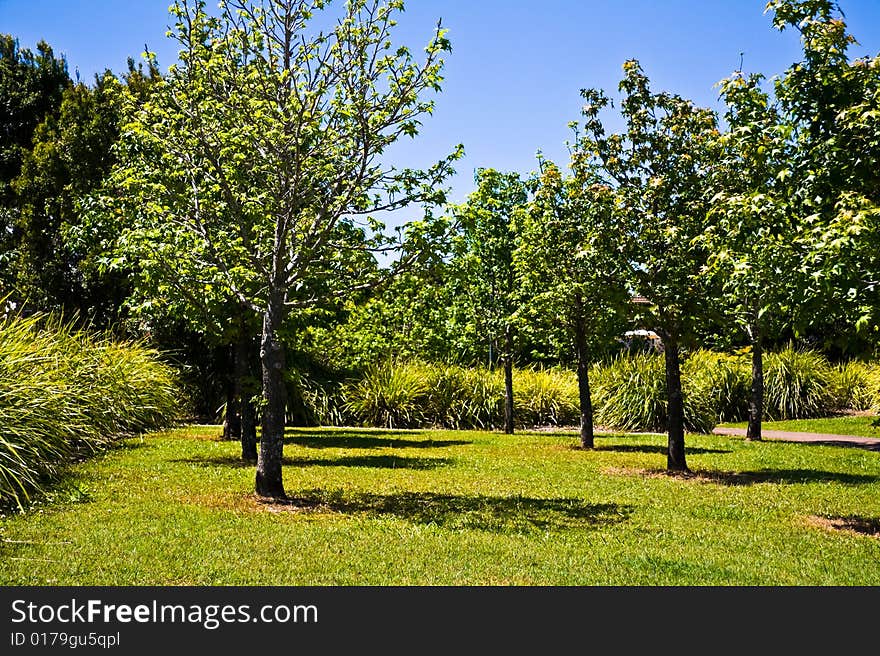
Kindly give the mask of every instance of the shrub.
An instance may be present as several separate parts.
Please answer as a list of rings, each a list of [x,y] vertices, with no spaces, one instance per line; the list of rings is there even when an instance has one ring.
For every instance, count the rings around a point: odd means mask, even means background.
[[[286,421],[295,425],[319,426],[326,425],[343,425],[347,423],[346,402],[341,383],[330,381],[320,382],[310,375],[295,369],[287,371],[288,393],[288,410],[286,416]]]
[[[591,378],[594,414],[596,423],[605,427],[623,430],[638,430],[659,431],[664,430],[666,421],[666,405],[663,357],[651,354],[640,353],[620,355],[606,365],[593,367]]]
[[[880,411],[880,366],[876,363],[866,363],[858,361],[851,361],[837,367],[834,372],[836,377],[836,385],[837,407],[860,411]]]
[[[514,388],[515,419],[520,426],[532,426],[547,425],[556,426],[577,424],[580,420],[579,396],[577,378],[573,372],[555,368],[551,369],[522,369],[515,372]]]
[[[430,365],[420,364],[429,383],[430,389],[429,413],[426,418],[429,424],[449,428],[492,428],[499,425],[499,418],[503,416],[504,400],[504,390],[503,379],[483,367],[467,368],[451,365]]]
[[[503,371],[419,362],[395,362],[370,368],[359,381],[344,386],[339,394],[346,402],[333,402],[330,395],[322,402],[325,407],[343,407],[342,411],[324,413],[335,421],[349,420],[366,425],[394,427],[497,428],[503,425],[504,392]],[[818,353],[789,349],[765,355],[765,420],[815,417],[843,407],[880,408],[880,366],[852,364],[835,369]],[[591,368],[591,388],[595,423],[618,430],[663,432],[667,429],[667,405],[664,362],[661,354],[622,354],[608,363]],[[751,379],[750,358],[743,354],[728,354],[699,350],[684,354],[682,361],[682,383],[686,430],[709,433],[718,422],[741,421],[747,419]],[[523,368],[514,371],[515,420],[519,427],[576,425],[579,420],[578,386],[574,372],[556,368],[544,369]]]
[[[425,425],[429,398],[430,384],[425,375],[424,365],[397,363],[389,363],[368,368],[361,380],[345,388],[345,412],[363,424],[391,428],[416,428]]]
[[[701,395],[710,396],[717,422],[743,421],[748,415],[751,380],[751,371],[749,359],[740,355],[734,355],[704,350],[698,350],[691,354],[686,360],[682,368],[682,377],[689,389],[699,389]]]
[[[765,358],[764,386],[765,394],[764,404],[765,408],[764,417],[770,420],[782,420],[821,417],[838,408],[840,404],[840,382],[835,370],[822,355],[808,350],[800,351],[791,347],[775,353],[768,353]]]
[[[503,371],[418,362],[395,362],[369,368],[361,380],[344,388],[346,414],[359,423],[367,425],[403,428],[436,426],[448,428],[496,428],[503,425],[504,397]],[[574,374],[561,370],[522,369],[514,371],[514,398],[516,423],[521,427],[546,424],[559,425],[576,421],[578,416],[577,389]]]
[[[876,412],[880,412],[880,363],[875,362],[867,366],[865,374],[865,381],[866,395],[869,403],[867,409]]]
[[[14,503],[19,506],[34,492],[42,489],[71,461],[104,448],[120,437],[170,425],[179,416],[181,392],[174,371],[160,361],[159,354],[141,344],[116,342],[78,331],[50,317],[8,318],[0,323],[0,444],[0,504]]]

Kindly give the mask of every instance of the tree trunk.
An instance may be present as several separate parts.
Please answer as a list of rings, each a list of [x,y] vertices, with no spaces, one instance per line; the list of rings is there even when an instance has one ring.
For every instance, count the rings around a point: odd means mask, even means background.
[[[750,326],[752,353],[752,375],[750,395],[748,425],[746,439],[752,441],[758,441],[762,439],[762,422],[764,389],[762,343],[762,335],[757,321]]]
[[[505,401],[504,424],[504,433],[509,434],[514,434],[514,408],[512,367],[513,363],[513,342],[512,329],[509,324],[505,330],[504,379],[505,377]]]
[[[242,431],[241,437],[242,459],[248,462],[256,462],[258,459],[256,426],[256,418],[253,403],[250,397],[242,400],[242,413],[241,417]]]
[[[240,440],[242,431],[241,414],[242,385],[243,381],[242,368],[243,364],[240,360],[239,345],[240,339],[237,339],[233,347],[233,380],[231,405],[227,404],[227,418],[229,429],[229,439]]]
[[[666,374],[667,398],[668,436],[667,467],[668,471],[689,471],[686,463],[684,437],[684,413],[680,371],[679,348],[677,338],[666,332],[663,336]]]
[[[283,345],[277,334],[281,324],[282,300],[270,297],[269,306],[264,316],[260,354],[262,366],[263,406],[262,432],[256,474],[255,491],[259,496],[273,498],[286,498],[282,480],[283,441],[285,424],[286,390],[284,379],[285,356]]]
[[[577,360],[577,372],[580,412],[580,434],[581,448],[590,449],[594,448],[593,414],[589,378],[589,372],[590,362],[586,336],[586,328],[582,319],[578,317],[575,321],[575,345]]]
[[[223,425],[223,440],[235,440],[239,439],[241,431],[241,427],[237,401],[240,396],[239,385],[239,380],[237,374],[236,350],[231,346],[225,349],[227,356],[227,369],[228,375],[226,378],[226,400]]]
[[[239,332],[236,344],[236,355],[235,359],[238,396],[238,405],[240,412],[240,419],[239,423],[242,459],[249,462],[256,462],[258,458],[256,442],[256,432],[255,419],[252,398],[255,393],[251,368],[251,359],[252,339],[248,332],[245,319],[242,314],[239,321]]]

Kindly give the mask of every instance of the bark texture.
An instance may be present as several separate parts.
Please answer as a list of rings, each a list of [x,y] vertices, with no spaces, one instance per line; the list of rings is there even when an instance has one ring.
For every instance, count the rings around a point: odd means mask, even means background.
[[[684,412],[680,370],[679,346],[676,337],[666,333],[663,337],[666,375],[667,395],[668,436],[667,467],[668,471],[689,471],[686,461],[684,438]]]
[[[580,435],[581,447],[587,449],[594,449],[594,438],[593,415],[589,377],[590,359],[586,336],[586,327],[583,321],[579,319],[575,321],[575,345],[577,361],[577,372],[580,413]]]
[[[505,396],[504,431],[507,434],[514,434],[514,410],[513,387],[513,339],[511,327],[508,325],[505,330],[505,349],[504,362]]]
[[[752,346],[752,372],[750,393],[749,412],[746,439],[754,441],[761,440],[764,390],[762,336],[758,324],[753,324],[750,330]]]
[[[286,498],[282,480],[282,465],[286,402],[286,387],[284,383],[285,354],[283,345],[278,335],[281,322],[280,312],[282,303],[270,304],[269,310],[265,313],[260,352],[262,366],[263,410],[262,432],[257,463],[255,490],[258,495],[271,498]]]

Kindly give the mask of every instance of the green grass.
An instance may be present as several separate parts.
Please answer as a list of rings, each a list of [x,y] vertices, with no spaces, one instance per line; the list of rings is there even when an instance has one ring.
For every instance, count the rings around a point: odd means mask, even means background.
[[[216,440],[220,428],[195,426],[125,442],[125,446],[78,465],[73,476],[39,507],[0,519],[0,585],[498,585],[880,585],[880,538],[816,526],[810,517],[853,517],[877,531],[880,514],[880,453],[860,449],[774,442],[756,443],[720,436],[688,435],[689,463],[698,478],[665,476],[664,437],[653,435],[598,437],[595,452],[578,451],[576,434],[364,430],[360,429],[290,430],[285,449],[285,486],[297,506],[264,506],[251,495],[254,471],[237,461],[238,444]]]
[[[767,430],[773,430],[858,436],[880,438],[880,428],[875,427],[871,424],[877,419],[873,416],[841,416],[828,418],[776,421],[762,421],[762,429]],[[745,421],[736,423],[722,424],[722,426],[744,428],[748,425]]]

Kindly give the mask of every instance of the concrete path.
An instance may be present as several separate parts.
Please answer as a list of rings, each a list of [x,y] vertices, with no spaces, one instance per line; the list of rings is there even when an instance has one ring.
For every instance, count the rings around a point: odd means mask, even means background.
[[[826,445],[854,447],[875,451],[880,451],[880,438],[874,438],[846,435],[768,430],[762,430],[762,437],[767,440],[775,440],[813,443]],[[747,429],[737,428],[716,427],[713,432],[714,434],[745,437]]]

